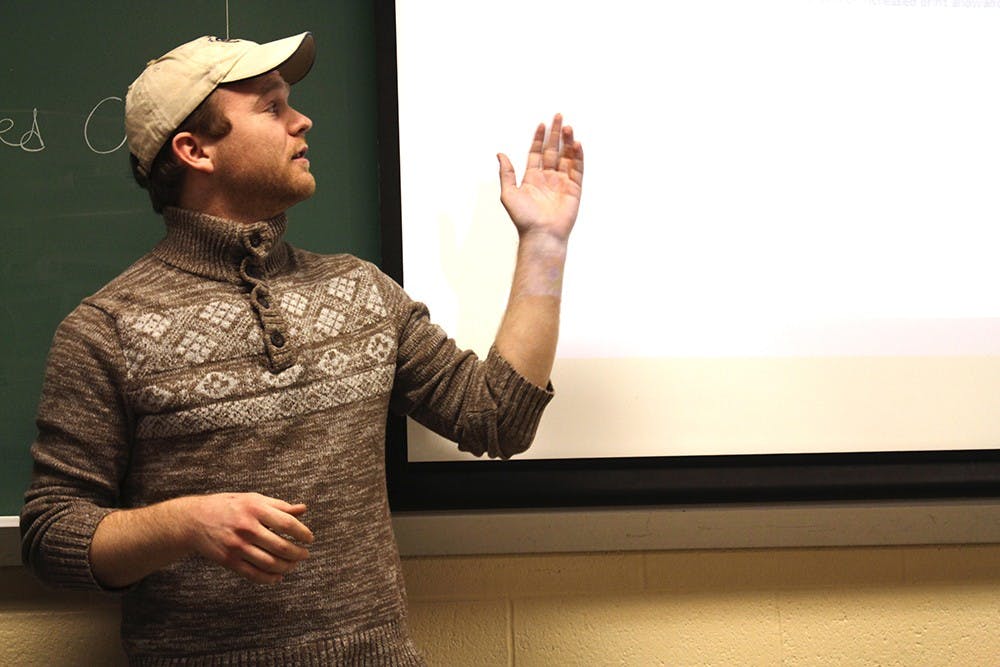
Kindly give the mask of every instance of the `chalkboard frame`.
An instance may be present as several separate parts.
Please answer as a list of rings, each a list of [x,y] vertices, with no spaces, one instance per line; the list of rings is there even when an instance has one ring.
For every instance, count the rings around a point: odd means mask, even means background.
[[[702,504],[1000,498],[1000,449],[808,454],[777,454],[722,456],[583,458],[578,459],[438,462],[412,462],[408,461],[405,419],[390,416],[386,449],[387,481],[392,509],[406,511]],[[375,0],[379,112],[379,155],[382,269],[404,286],[402,243],[394,0]]]

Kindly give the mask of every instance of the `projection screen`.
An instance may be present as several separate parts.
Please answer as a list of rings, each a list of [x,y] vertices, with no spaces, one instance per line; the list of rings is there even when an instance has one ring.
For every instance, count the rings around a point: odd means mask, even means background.
[[[566,266],[561,336],[552,380],[557,392],[525,461],[760,459],[764,456],[901,455],[957,452],[994,461],[1000,439],[1000,267],[995,258],[1000,217],[1000,89],[994,77],[1000,57],[1000,2],[988,1],[738,0],[594,3],[515,0],[502,3],[396,0],[394,28],[398,105],[399,208],[403,285],[461,345],[486,354],[504,309],[518,239],[499,201],[496,152],[509,154],[520,176],[534,127],[560,111],[585,146],[584,199]],[[465,460],[454,446],[411,422],[407,427],[406,461],[417,464]]]

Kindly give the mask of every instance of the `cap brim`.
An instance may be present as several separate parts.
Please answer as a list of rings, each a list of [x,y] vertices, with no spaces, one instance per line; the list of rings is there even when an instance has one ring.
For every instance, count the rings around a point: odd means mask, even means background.
[[[230,83],[255,77],[277,69],[288,84],[293,84],[305,77],[312,67],[315,57],[315,42],[311,32],[305,33],[258,45],[248,51],[219,83]]]

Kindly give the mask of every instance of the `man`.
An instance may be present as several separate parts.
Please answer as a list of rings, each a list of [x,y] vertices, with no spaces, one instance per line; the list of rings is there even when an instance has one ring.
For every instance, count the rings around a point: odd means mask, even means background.
[[[24,559],[43,580],[61,585],[117,591],[123,596],[123,643],[133,665],[423,664],[406,631],[405,596],[386,498],[383,450],[387,410],[408,414],[476,455],[509,456],[528,447],[551,391],[547,387],[555,349],[566,244],[578,210],[582,179],[583,149],[557,115],[548,134],[538,126],[520,186],[507,156],[499,155],[501,198],[519,233],[518,256],[509,303],[492,349],[485,361],[459,349],[428,318],[428,312],[376,268],[349,255],[319,256],[283,243],[286,210],[314,193],[306,136],[313,123],[289,104],[290,86],[306,75],[314,60],[314,38],[307,33],[266,44],[204,37],[179,47],[149,65],[130,88],[126,102],[126,126],[133,170],[167,224],[167,235],[152,251],[75,309],[59,327],[51,349],[39,411],[34,476],[21,517]]]

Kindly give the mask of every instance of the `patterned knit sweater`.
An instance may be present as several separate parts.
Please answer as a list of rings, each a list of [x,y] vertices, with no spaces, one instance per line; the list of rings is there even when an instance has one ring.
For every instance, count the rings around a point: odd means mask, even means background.
[[[310,507],[304,520],[316,535],[308,559],[276,586],[257,585],[198,556],[184,559],[123,590],[123,641],[132,665],[242,665],[423,664],[407,632],[405,595],[385,489],[384,448],[387,410],[408,414],[474,454],[505,457],[527,448],[551,394],[523,380],[494,349],[484,361],[459,349],[395,283],[370,264],[348,255],[321,256],[294,248],[282,241],[285,216],[245,225],[169,208],[165,240],[73,311],[59,327],[51,349],[38,416],[39,437],[33,446],[34,474],[21,517],[23,558],[44,581],[61,586],[99,589],[87,558],[97,523],[115,507],[139,507],[183,495],[222,492],[256,492]]]

